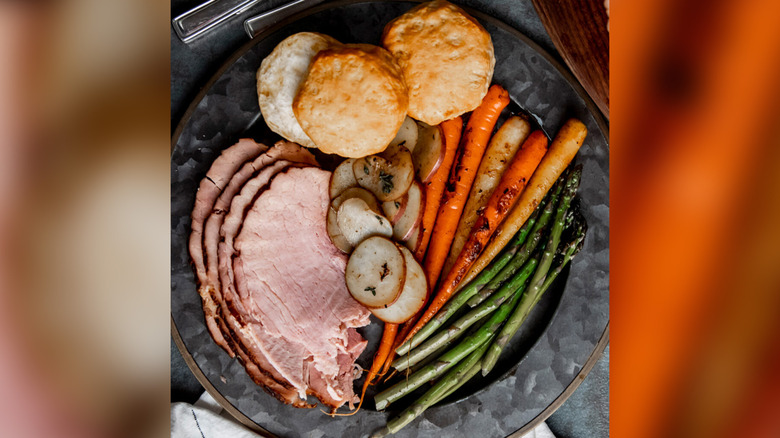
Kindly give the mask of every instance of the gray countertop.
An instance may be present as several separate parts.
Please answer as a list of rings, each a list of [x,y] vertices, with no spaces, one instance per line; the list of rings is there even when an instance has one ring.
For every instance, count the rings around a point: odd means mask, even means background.
[[[212,33],[188,45],[183,44],[171,29],[171,114],[172,128],[176,126],[190,103],[207,81],[231,54],[248,40],[242,26],[243,18],[283,4],[288,0],[269,0],[255,7],[247,13],[233,19]],[[548,424],[558,438],[597,438],[609,436],[609,347],[604,353],[585,380],[570,398],[548,420]],[[522,32],[554,56],[559,58],[530,1],[522,0],[476,1],[471,0],[457,2],[494,16]],[[172,341],[171,348],[171,401],[195,401],[204,390],[192,374]],[[176,15],[202,2],[203,0],[172,0],[172,15]]]

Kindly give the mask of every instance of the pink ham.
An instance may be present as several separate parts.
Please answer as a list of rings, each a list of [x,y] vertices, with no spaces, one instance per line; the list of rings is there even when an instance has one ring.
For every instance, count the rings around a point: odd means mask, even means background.
[[[203,231],[205,219],[211,214],[214,205],[222,190],[238,168],[248,161],[253,160],[267,150],[267,146],[257,143],[250,139],[242,139],[226,149],[217,157],[199,186],[191,216],[191,233],[189,243],[189,250],[199,286],[199,292],[204,304],[204,313],[208,330],[217,343],[233,357],[234,353],[230,344],[230,340],[225,338],[223,334],[225,327],[215,316],[217,307],[211,298],[214,288],[207,285],[207,272],[204,259],[203,244]]]
[[[267,166],[273,165],[280,159],[288,159],[292,161],[316,165],[316,160],[310,152],[297,144],[284,141],[278,142],[270,149],[249,139],[242,139],[236,144],[226,149],[215,161],[200,185],[192,215],[192,230],[189,247],[198,280],[207,326],[215,341],[233,357],[235,352],[225,324],[219,310],[220,290],[217,268],[217,247],[222,220],[227,212],[234,197],[252,175],[265,171]],[[272,176],[272,172],[267,172],[266,184]],[[276,166],[275,171],[279,170],[284,166]]]
[[[366,342],[354,328],[368,324],[369,312],[349,295],[344,282],[346,257],[332,245],[325,229],[325,217],[329,202],[328,189],[330,173],[310,166],[318,164],[310,152],[296,144],[283,141],[250,159],[229,167],[224,159],[203,180],[193,212],[193,230],[190,243],[200,257],[201,264],[193,257],[208,328],[216,342],[243,364],[252,379],[279,400],[297,407],[312,407],[305,398],[312,394],[333,410],[346,403],[351,407],[357,399],[353,391],[355,361],[365,348]]]
[[[369,324],[369,311],[352,298],[346,288],[344,277],[346,258],[331,242],[326,231],[325,217],[329,202],[328,188],[330,173],[316,168],[292,168],[275,177],[269,188],[256,200],[247,214],[235,242],[236,257],[232,260],[236,287],[243,306],[244,319],[248,321],[262,352],[275,371],[296,388],[301,399],[309,392],[333,409],[356,400],[352,386],[354,361],[365,348],[365,342],[354,329]]]

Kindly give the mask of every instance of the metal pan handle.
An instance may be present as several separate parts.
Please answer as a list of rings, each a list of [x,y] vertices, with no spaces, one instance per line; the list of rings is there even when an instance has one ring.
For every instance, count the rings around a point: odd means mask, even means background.
[[[262,0],[210,0],[176,17],[171,22],[176,33],[183,42],[187,43],[200,36],[231,17],[240,14],[261,1]]]

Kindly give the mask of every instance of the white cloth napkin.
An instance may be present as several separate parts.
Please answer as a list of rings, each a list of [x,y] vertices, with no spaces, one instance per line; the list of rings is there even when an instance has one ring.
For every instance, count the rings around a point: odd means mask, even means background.
[[[171,404],[171,438],[259,438],[259,435],[245,427],[226,412],[208,392],[204,392],[195,405],[181,402]],[[556,438],[546,424],[542,423],[522,438]]]

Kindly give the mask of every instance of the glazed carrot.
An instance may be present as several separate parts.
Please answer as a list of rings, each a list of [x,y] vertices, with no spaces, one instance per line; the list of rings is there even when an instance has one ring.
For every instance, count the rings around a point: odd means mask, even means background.
[[[492,85],[481,103],[472,113],[467,124],[460,146],[458,159],[453,167],[443,195],[423,267],[431,290],[435,287],[447,255],[464,206],[489,140],[501,112],[509,103],[508,91],[497,85]],[[414,335],[424,324],[423,320],[430,310],[431,304],[429,307],[404,338],[402,342]]]
[[[529,136],[515,156],[484,208],[479,214],[472,228],[468,238],[449,273],[444,277],[439,290],[421,319],[417,324],[425,324],[448,300],[488,243],[491,237],[514,205],[542,159],[547,151],[548,141],[546,135],[541,131],[534,131]]]
[[[509,104],[509,97],[508,92],[498,85],[492,85],[481,103],[472,113],[467,124],[461,143],[457,160],[451,172],[450,177],[443,195],[432,234],[430,247],[424,261],[424,268],[431,290],[435,287],[449,251],[450,246],[469,193],[490,137],[501,112]]]
[[[455,159],[460,140],[463,123],[461,116],[440,123],[444,140],[445,154],[443,161],[432,177],[429,182],[425,183],[425,204],[422,222],[422,240],[420,245],[415,254],[415,258],[419,261],[423,260],[429,243],[436,219],[442,196],[449,176],[450,170]]]
[[[394,361],[396,354],[396,349],[398,348],[414,326],[417,320],[421,317],[425,310],[425,306],[416,313],[416,314],[400,327],[391,351],[387,357],[380,373],[381,376],[385,376],[389,370],[392,362]],[[386,377],[385,381],[389,380],[395,373],[393,370],[393,373]],[[426,302],[430,297],[426,297]],[[430,287],[429,289],[429,295],[430,293]]]
[[[380,369],[386,361],[390,352],[393,348],[399,324],[385,323],[383,333],[379,347],[374,357],[371,367],[368,372],[362,388],[359,405],[354,411],[344,414],[330,414],[334,416],[349,416],[353,415],[359,411],[365,398],[368,387],[373,384],[374,377],[380,376]]]
[[[479,213],[485,206],[501,180],[501,178],[524,142],[532,130],[527,117],[515,115],[504,121],[491,138],[479,168],[463,211],[446,260],[442,272],[447,274],[451,269],[464,246],[477,219]]]
[[[474,279],[500,252],[523,225],[536,208],[539,203],[570,163],[583,143],[587,133],[587,128],[582,122],[576,119],[570,119],[564,123],[554,138],[547,152],[515,205],[493,236],[492,239],[461,282],[465,284]]]
[[[377,353],[375,354],[373,362],[363,386],[362,394],[364,394],[368,386],[372,384],[372,380],[377,376],[386,360],[394,344],[398,328],[398,324],[389,323],[385,323],[383,333]],[[361,395],[361,402],[363,397]]]

